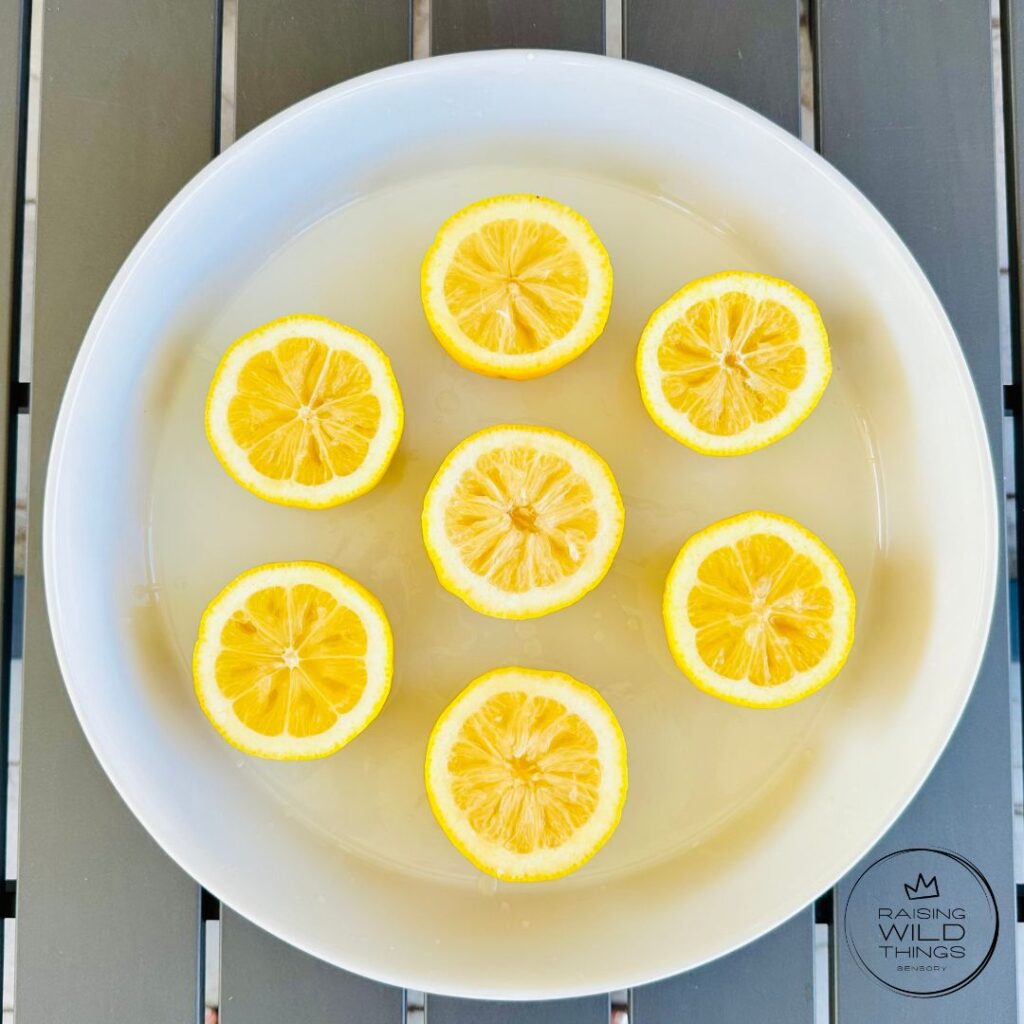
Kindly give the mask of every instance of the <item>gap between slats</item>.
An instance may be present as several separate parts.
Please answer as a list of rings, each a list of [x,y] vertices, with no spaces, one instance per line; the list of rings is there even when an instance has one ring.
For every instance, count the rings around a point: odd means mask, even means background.
[[[816,109],[817,81],[813,48],[812,0],[800,0],[799,33],[799,56],[798,61],[800,85],[800,138],[806,145],[817,150]]]
[[[219,83],[218,152],[222,152],[236,140],[237,32],[238,8],[239,0],[220,0],[220,48],[218,64],[220,79]]]
[[[220,154],[236,140],[237,31],[239,0],[216,0],[219,23],[216,39],[218,51],[215,66],[217,78],[215,95],[218,101],[215,125],[215,155]],[[218,899],[204,889],[200,889],[200,914],[199,961],[197,965],[203,1024],[218,1024],[220,993],[220,905]]]
[[[431,22],[431,5],[430,0],[413,0],[413,30],[412,53],[413,59],[429,57],[431,48],[430,28]]]
[[[834,978],[833,973],[836,920],[834,892],[830,890],[817,899],[815,906],[813,961],[813,1024],[832,1024],[835,1018]],[[815,44],[815,0],[800,0],[799,35],[800,117],[800,138],[805,144],[819,153],[818,56]]]

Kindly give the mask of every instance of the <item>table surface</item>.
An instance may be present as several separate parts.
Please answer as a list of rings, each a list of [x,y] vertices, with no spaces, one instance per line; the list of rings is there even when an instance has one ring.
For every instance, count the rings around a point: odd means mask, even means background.
[[[222,85],[233,75],[236,137],[306,95],[366,71],[433,53],[500,47],[543,47],[605,53],[662,67],[721,90],[801,135],[801,72],[812,72],[812,113],[802,136],[858,186],[892,222],[923,266],[952,319],[978,387],[1000,478],[1012,476],[1012,450],[1022,451],[1018,242],[1024,205],[1024,176],[1015,175],[1024,151],[1024,61],[1024,0],[1003,0],[997,23],[1002,49],[993,51],[993,19],[988,0],[808,0],[804,34],[798,0],[624,0],[621,18],[606,18],[606,0],[416,0],[416,12],[429,18],[429,45],[414,44],[412,0],[238,0],[232,50],[225,53],[223,0],[49,0],[33,14],[31,0],[0,0],[0,318],[8,343],[0,345],[0,401],[2,542],[0,546],[0,765],[7,766],[11,652],[21,649],[22,591],[24,624],[17,877],[8,876],[4,908],[16,934],[15,1011],[19,1024],[202,1021],[207,936],[219,931],[219,1013],[223,1024],[395,1024],[421,1012],[430,1024],[604,1024],[627,1017],[634,1024],[810,1024],[823,1001],[838,1024],[1009,1024],[1017,1019],[1015,940],[1018,905],[1012,840],[1011,723],[1010,609],[1004,572],[988,652],[964,719],[926,786],[892,830],[836,888],[765,938],[706,967],[627,993],[547,1004],[482,1004],[425,995],[423,1010],[409,1011],[407,993],[338,970],[284,945],[211,897],[169,860],[122,804],[93,757],[73,715],[55,660],[44,601],[39,540],[45,465],[62,390],[92,313],[123,258],[168,199],[216,153],[231,127],[222,122]],[[914,999],[883,986],[861,968],[842,937],[845,900],[864,866],[893,851],[925,847],[952,851],[976,865],[991,885],[1001,924],[991,961],[971,983],[943,997]],[[30,19],[42,15],[43,44],[34,281],[24,273]],[[27,568],[22,582],[14,564],[16,451],[30,424]],[[999,251],[1008,248],[1012,366],[1004,372],[1000,354]],[[20,368],[22,306],[34,307],[31,368]],[[815,972],[815,929],[828,933],[828,967]],[[1001,124],[994,123],[993,82],[1002,82]],[[1017,443],[1003,461],[1004,423],[1011,423]],[[1006,211],[997,203],[997,175],[1006,176]],[[0,849],[10,823],[0,813]]]

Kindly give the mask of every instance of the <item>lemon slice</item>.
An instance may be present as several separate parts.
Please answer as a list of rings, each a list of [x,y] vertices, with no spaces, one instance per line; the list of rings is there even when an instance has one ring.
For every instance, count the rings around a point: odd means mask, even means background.
[[[424,777],[431,808],[445,833],[461,853],[479,869],[504,881],[537,881],[558,878],[578,869],[604,845],[619,822],[627,791],[626,747],[622,731],[611,709],[597,692],[565,673],[510,667],[492,670],[469,684],[440,716],[429,738]]]
[[[398,386],[387,357],[371,340],[355,330],[318,315],[288,316],[266,324],[237,340],[224,354],[210,386],[206,409],[206,432],[213,450],[229,474],[244,488],[264,499],[285,505],[318,508],[337,505],[367,492],[382,478],[398,445],[403,425],[403,409]]]
[[[426,317],[436,337],[453,358],[463,366],[486,375],[522,379],[540,376],[563,366],[586,350],[602,332],[610,309],[613,273],[607,253],[589,223],[574,210],[550,199],[526,194],[499,196],[474,203],[455,214],[441,228],[422,266],[421,293]]]
[[[337,751],[364,729],[379,713],[389,693],[392,674],[393,648],[390,628],[381,604],[359,584],[329,566],[309,561],[262,565],[239,576],[210,603],[201,620],[193,661],[194,684],[199,702],[210,721],[226,740],[245,752],[266,758],[294,760],[322,757]]]
[[[522,619],[539,616],[572,604],[598,585],[610,568],[622,536],[625,514],[618,489],[608,465],[588,446],[560,432],[540,427],[508,425],[484,429],[465,440],[448,455],[432,482],[425,499],[422,520],[424,542],[441,584],[477,611],[500,618]]]
[[[764,275],[739,271],[718,274],[691,282],[675,294],[651,316],[642,335],[637,354],[637,370],[643,401],[656,424],[680,442],[707,455],[738,455],[761,448],[791,433],[815,408],[831,376],[831,362],[827,334],[815,304],[792,284]]]
[[[855,597],[842,565],[820,539],[791,519],[757,510],[715,523],[691,537],[681,550],[667,578],[663,608],[668,641],[677,664],[699,688],[726,701],[758,708],[777,707],[800,700],[827,684],[844,666],[854,638]]]

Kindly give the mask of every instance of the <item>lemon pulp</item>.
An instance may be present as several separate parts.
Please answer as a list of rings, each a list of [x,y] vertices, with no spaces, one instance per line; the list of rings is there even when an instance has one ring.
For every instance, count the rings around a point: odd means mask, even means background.
[[[588,274],[583,261],[566,236],[554,226],[536,220],[502,219],[489,222],[459,243],[444,279],[444,298],[461,330],[478,345],[495,353],[538,352],[566,335],[578,323],[588,285]]]
[[[233,438],[247,454],[250,463],[260,474],[275,480],[289,479],[305,485],[317,485],[337,476],[348,475],[363,462],[381,423],[381,401],[372,391],[372,381],[366,365],[349,351],[330,351],[323,342],[311,337],[289,337],[269,350],[256,353],[245,363],[238,377],[237,390],[228,407],[227,422]]]
[[[352,580],[327,565],[297,562],[262,566],[237,578],[210,603],[201,623],[194,658],[195,686],[202,708],[219,731],[234,745],[261,756],[288,759],[322,756],[341,747],[375,717],[387,696],[391,675],[391,635],[383,610],[372,596]]]
[[[445,532],[468,569],[501,590],[516,593],[550,585],[575,573],[583,562],[599,529],[592,487],[563,457],[522,445],[485,451],[460,478],[445,512]]]
[[[589,725],[552,698],[515,691],[496,694],[464,722],[448,761],[453,797],[473,830],[481,837],[522,855],[544,847],[558,848],[590,818],[598,802],[602,768],[597,756],[597,740]]]
[[[667,578],[663,613],[669,643],[676,661],[697,686],[728,701],[764,707],[786,704],[805,697],[830,681],[844,664],[853,641],[855,599],[842,566],[821,540],[794,521],[772,513],[751,512],[716,523],[695,535],[683,547]]]
[[[336,505],[365,493],[381,479],[400,441],[404,413],[398,388],[387,357],[371,340],[355,330],[322,317],[303,315],[277,319],[240,338],[225,352],[211,384],[206,407],[206,433],[217,458],[236,481],[256,495],[281,504],[318,508]]]
[[[696,633],[696,647],[706,665],[731,679],[748,679],[757,686],[775,686],[819,665],[834,639],[832,595],[818,566],[806,555],[798,554],[784,538],[757,532],[708,555],[698,568],[698,580],[687,597],[687,615]]]
[[[761,448],[793,431],[815,407],[830,378],[831,362],[826,332],[816,307],[807,296],[787,282],[750,272],[728,272],[690,282],[652,315],[643,333],[637,353],[637,370],[643,401],[655,422],[674,438],[706,454],[733,455]]]
[[[543,428],[510,425],[491,428],[466,439],[448,456],[431,485],[424,503],[423,530],[426,547],[442,584],[477,610],[497,617],[522,618],[541,615],[576,601],[600,582],[610,566],[622,535],[623,507],[611,471],[595,452],[571,437]]]
[[[456,697],[436,722],[427,749],[425,780],[432,811],[448,837],[464,856],[486,873],[512,881],[534,881],[560,877],[580,867],[608,840],[619,820],[627,790],[626,745],[615,715],[596,691],[564,673],[514,667],[496,669],[478,678]]]
[[[599,336],[607,320],[612,290],[612,271],[608,255],[592,228],[579,213],[548,198],[524,194],[492,197],[466,206],[442,225],[424,260],[421,278],[421,296],[425,315],[437,339],[460,364],[483,374],[524,379],[548,373],[578,356]]]
[[[718,435],[733,435],[775,417],[785,408],[790,394],[803,382],[807,367],[806,351],[796,342],[800,334],[797,319],[787,307],[769,299],[759,300],[744,292],[734,291],[697,302],[668,327],[658,348],[658,365],[662,372],[661,386],[668,403],[680,413],[685,413],[699,429]]]

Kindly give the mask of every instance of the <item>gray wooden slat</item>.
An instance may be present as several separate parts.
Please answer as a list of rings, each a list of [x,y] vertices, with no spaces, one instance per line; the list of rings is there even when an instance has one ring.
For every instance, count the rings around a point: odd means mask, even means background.
[[[0,454],[0,536],[6,537],[8,507],[8,483],[7,448],[11,426],[11,395],[8,385],[18,368],[12,364],[12,355],[18,348],[20,309],[20,286],[14,276],[20,273],[21,213],[16,207],[23,201],[25,151],[22,126],[27,100],[27,41],[30,10],[24,0],[0,0]],[[8,553],[5,542],[0,542],[0,580],[6,580]],[[0,737],[0,743],[6,743],[6,737]],[[5,848],[0,835],[0,849]],[[6,763],[0,769],[6,774]]]
[[[411,6],[408,0],[310,0],[295,4],[282,4],[274,0],[240,0],[238,14],[236,127],[240,135],[289,105],[340,81],[411,57]],[[266,933],[231,910],[224,909],[221,928],[221,1003],[223,1024],[277,1024],[281,1020],[354,1024],[400,1021],[404,1012],[404,995],[401,990],[364,979],[311,958]]]
[[[997,248],[991,76],[990,6],[984,0],[956,3],[895,3],[890,0],[818,0],[817,27],[819,138],[823,154],[858,185],[892,222],[923,266],[948,311],[972,371],[980,395],[999,472],[1002,405],[997,294]],[[839,1024],[868,1024],[897,1019],[908,1024],[961,1024],[965,1021],[1014,1021],[1016,1012],[1014,938],[1015,907],[1011,825],[1006,579],[1001,577],[993,630],[976,688],[958,730],[923,791],[877,848],[838,886],[834,976]],[[886,989],[859,966],[843,938],[845,902],[862,868],[887,853],[913,847],[937,847],[955,852],[978,866],[993,888],[1002,924],[994,955],[978,978],[954,994],[927,999],[906,997]]]
[[[13,317],[16,219],[15,211],[19,153],[18,148],[19,123],[22,103],[21,86],[22,0],[4,0],[0,5],[0,328],[4,333],[4,351],[9,334],[14,330]]]
[[[338,969],[284,944],[227,908],[223,908],[221,916],[221,1024],[368,1024],[402,1024],[405,1017],[405,994],[401,989],[386,987]]]
[[[15,276],[20,261],[16,249],[20,242],[16,204],[22,197],[18,195],[19,165],[24,158],[19,146],[20,125],[25,99],[23,88],[22,42],[23,16],[27,20],[29,13],[21,0],[0,0],[0,381],[7,382],[11,371],[10,354],[17,337],[16,309],[17,301]],[[0,393],[0,452],[5,448],[8,421],[7,396]],[[6,474],[0,470],[0,509],[6,508]],[[4,578],[3,550],[0,544],[0,579]]]
[[[689,77],[750,105],[794,133],[799,130],[799,13],[795,0],[645,0],[626,0],[624,7],[624,56],[640,62],[656,65]],[[721,1024],[738,1024],[754,1019],[765,1024],[810,1024],[813,1018],[813,911],[808,909],[754,944],[713,964],[632,992],[633,1024],[672,1024],[706,1020]]]
[[[793,133],[798,133],[800,112],[799,79],[799,5],[797,0],[679,0],[624,0],[623,56],[683,75],[724,93],[762,113]]]
[[[1024,481],[1024,416],[1021,399],[1024,389],[1020,386],[1024,377],[1024,9],[1019,0],[1006,0],[1001,4],[1003,55],[1003,90],[1006,137],[1006,163],[1008,175],[1009,250],[1013,379],[1017,387],[1017,404],[1014,425],[1015,481]],[[1016,539],[1018,552],[1024,549],[1024,493],[1016,487]],[[1018,564],[1018,586],[1022,574]]]
[[[813,911],[805,910],[769,935],[705,967],[666,981],[636,989],[632,994],[630,1024],[686,1024],[706,1021],[721,1024],[756,1021],[760,1024],[790,1024],[813,1020],[813,982],[810,972],[794,971],[791,964],[811,964],[813,952]]]
[[[110,1020],[187,1022],[198,1015],[198,887],[166,857],[118,798],[89,749],[71,709],[54,656],[44,600],[40,544],[44,476],[57,409],[76,352],[97,303],[128,250],[165,203],[212,155],[214,112],[215,4],[209,0],[50,0],[45,5],[35,338],[33,371],[30,506],[23,714],[16,988],[19,1024],[109,1024]]]
[[[238,136],[295,102],[348,78],[411,58],[411,0],[304,0],[282,4],[279,0],[240,0],[238,12],[237,39],[237,103],[236,128]]]
[[[545,1002],[498,1003],[433,996],[427,996],[425,1003],[424,1024],[608,1024],[611,1012],[609,996],[600,996]]]
[[[431,52],[441,54],[482,49],[530,47],[572,50],[596,53],[604,53],[604,0],[444,0],[431,0]]]
[[[22,213],[25,151],[22,126],[27,100],[28,70],[26,66],[29,10],[20,0],[0,0],[0,588],[1,621],[12,620],[9,630],[13,627],[13,581],[7,578],[10,562],[9,538],[13,531],[14,495],[9,487],[12,477],[10,471],[16,457],[14,447],[16,429],[11,417],[11,380],[15,354],[18,350],[20,328],[20,258]],[[0,647],[0,784],[6,794],[8,783],[8,736],[10,680],[10,651],[6,648],[13,633],[9,631]],[[7,848],[7,799],[0,808],[0,851]],[[5,951],[4,937],[0,935],[0,957]]]

